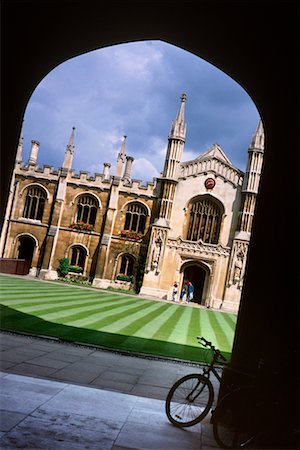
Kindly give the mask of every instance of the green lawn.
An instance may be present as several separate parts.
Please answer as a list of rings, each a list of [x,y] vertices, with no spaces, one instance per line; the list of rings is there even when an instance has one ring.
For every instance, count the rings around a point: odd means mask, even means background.
[[[208,355],[197,342],[196,336],[202,335],[222,351],[225,356],[230,357],[236,322],[236,315],[199,308],[186,307],[182,305],[143,299],[137,296],[119,295],[107,290],[103,291],[66,285],[59,283],[51,283],[10,276],[0,275],[1,297],[1,330],[26,332],[35,335],[45,335],[59,338],[67,341],[94,344],[112,349],[156,355],[191,361],[203,361]]]

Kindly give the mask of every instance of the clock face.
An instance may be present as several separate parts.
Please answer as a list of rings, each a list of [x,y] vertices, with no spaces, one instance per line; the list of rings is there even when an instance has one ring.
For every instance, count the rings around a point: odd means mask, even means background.
[[[212,178],[207,178],[204,183],[206,188],[209,189],[213,189],[215,185],[215,180]]]

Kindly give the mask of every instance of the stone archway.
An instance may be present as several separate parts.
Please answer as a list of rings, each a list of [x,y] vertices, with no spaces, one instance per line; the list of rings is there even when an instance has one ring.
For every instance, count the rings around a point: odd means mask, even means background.
[[[208,284],[208,279],[209,275],[207,270],[200,264],[195,263],[191,263],[183,267],[183,274],[182,285],[181,289],[182,289],[185,281],[191,281],[194,287],[194,295],[193,302],[200,304],[204,303],[206,296]]]
[[[32,262],[34,252],[36,244],[34,239],[31,236],[27,235],[23,235],[19,237],[18,242],[17,255],[17,259],[25,259],[28,263],[28,270],[30,269]]]

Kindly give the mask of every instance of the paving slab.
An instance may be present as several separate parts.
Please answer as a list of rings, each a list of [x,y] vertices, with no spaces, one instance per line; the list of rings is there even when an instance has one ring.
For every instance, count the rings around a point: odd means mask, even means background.
[[[214,441],[209,417],[196,426],[184,429],[177,428],[170,424],[165,413],[165,399],[170,388],[177,379],[188,373],[202,372],[198,365],[165,360],[125,355],[96,348],[26,336],[16,336],[0,332],[1,354],[11,354],[13,361],[2,361],[0,396],[0,450],[22,448],[57,450],[63,449],[72,450],[152,450],[215,450],[217,446]],[[23,353],[25,359],[20,362],[19,355]]]

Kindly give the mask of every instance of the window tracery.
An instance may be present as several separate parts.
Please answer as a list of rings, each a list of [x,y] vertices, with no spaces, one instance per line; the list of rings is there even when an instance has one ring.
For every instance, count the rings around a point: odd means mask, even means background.
[[[189,223],[187,235],[187,240],[196,241],[201,240],[205,243],[213,244],[217,244],[219,239],[220,227],[221,223],[222,215],[220,208],[212,200],[205,198],[200,198],[195,201],[190,205],[189,212]]]
[[[28,189],[26,197],[24,209],[23,213],[23,217],[36,220],[42,220],[46,198],[46,194],[44,190],[35,186]]]
[[[95,225],[96,218],[97,212],[97,204],[96,199],[92,196],[88,195],[84,195],[84,196],[79,197],[77,205],[76,222],[77,223],[84,223],[92,225]]]
[[[141,204],[139,203],[132,203],[128,205],[126,213],[125,225],[124,230],[129,231],[134,231],[140,233],[144,233],[145,229],[146,222],[147,212],[146,208]]]

